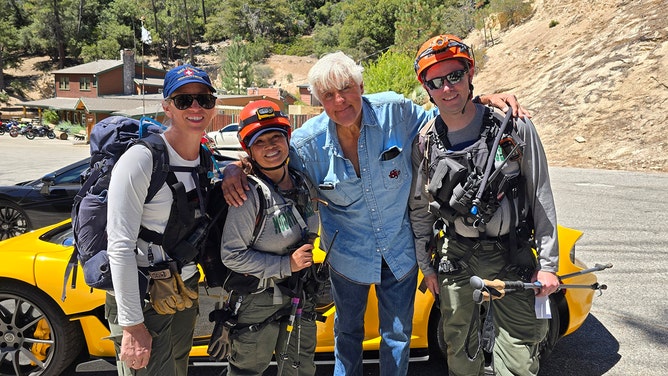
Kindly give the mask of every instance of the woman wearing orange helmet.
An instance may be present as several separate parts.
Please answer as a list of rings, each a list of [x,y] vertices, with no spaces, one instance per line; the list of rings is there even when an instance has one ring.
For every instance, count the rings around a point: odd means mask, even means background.
[[[222,235],[221,257],[224,264],[237,274],[233,286],[231,277],[223,287],[228,291],[236,291],[238,309],[235,313],[237,324],[231,331],[228,375],[263,374],[275,352],[281,375],[311,375],[315,373],[314,353],[316,344],[315,295],[305,293],[304,284],[309,283],[307,269],[313,265],[311,236],[318,233],[319,220],[313,200],[315,190],[300,172],[290,169],[287,165],[291,127],[289,120],[276,103],[268,100],[259,100],[246,105],[240,113],[239,142],[249,156],[249,163],[245,166],[250,174],[251,198],[238,207],[230,206]],[[302,312],[296,323],[293,319],[296,308]],[[255,329],[246,331],[253,325]]]

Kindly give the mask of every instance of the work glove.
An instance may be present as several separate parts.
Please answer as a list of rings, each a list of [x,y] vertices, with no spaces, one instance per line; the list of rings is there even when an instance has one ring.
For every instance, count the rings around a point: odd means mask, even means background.
[[[215,322],[215,325],[211,335],[207,350],[210,357],[217,361],[222,361],[226,359],[229,354],[231,346],[230,337],[230,332],[231,328],[235,327],[237,323],[236,315],[233,314],[231,310],[226,308],[224,309],[216,309],[210,312],[209,317],[209,322]]]
[[[155,265],[149,268],[148,272],[151,279],[151,284],[149,288],[150,301],[153,307],[158,314],[172,314],[193,306],[193,300],[197,299],[198,293],[186,287],[180,275],[177,271],[176,265],[172,262],[168,262]]]
[[[178,292],[178,288],[176,278],[170,272],[169,276],[161,279],[152,279],[149,291],[151,305],[157,313],[162,315],[175,314],[177,310],[181,310],[185,309],[185,304],[183,298]]]
[[[178,290],[177,290],[184,303],[184,308],[191,308],[193,305],[193,301],[198,298],[198,292],[190,289],[185,285],[179,273],[174,273],[174,276]],[[178,309],[181,310],[183,309]]]
[[[222,322],[217,321],[212,332],[208,346],[207,351],[208,355],[212,358],[217,361],[222,361],[226,359],[229,354],[231,345],[229,337],[230,331],[230,327],[227,326]]]

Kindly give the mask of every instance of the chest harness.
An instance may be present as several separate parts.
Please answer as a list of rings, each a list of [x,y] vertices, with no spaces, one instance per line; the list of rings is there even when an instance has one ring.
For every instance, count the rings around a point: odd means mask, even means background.
[[[504,118],[486,106],[479,137],[472,143],[463,147],[453,146],[448,139],[446,125],[440,118],[436,118],[426,124],[420,133],[420,145],[423,156],[416,182],[429,199],[429,209],[438,219],[434,226],[434,236],[429,247],[434,251],[437,240],[443,237],[457,240],[473,250],[481,246],[481,242],[488,241],[504,244],[511,254],[531,244],[533,224],[530,215],[525,209],[526,197],[524,179],[519,171],[524,143],[517,133],[510,112]],[[486,227],[503,201],[507,200],[510,211],[509,232],[493,238],[487,237]],[[465,268],[473,252],[469,252],[462,260],[448,261],[436,254],[435,262],[439,262],[438,272],[446,273]],[[524,278],[529,277],[536,265],[528,265],[518,268],[514,255],[510,254],[508,258],[508,269],[514,269]],[[460,235],[455,230],[455,223],[459,218],[468,227],[478,229],[478,236],[473,238]]]
[[[448,139],[446,124],[439,118],[435,118],[424,127],[420,134],[423,158],[418,175],[418,184],[423,185],[430,201],[430,210],[446,224],[453,224],[457,218],[462,218],[467,225],[478,229],[483,234],[486,225],[495,213],[504,197],[511,199],[517,198],[520,185],[519,163],[523,146],[509,120],[502,123],[491,109],[486,108],[479,138],[471,144],[462,148],[454,148]]]

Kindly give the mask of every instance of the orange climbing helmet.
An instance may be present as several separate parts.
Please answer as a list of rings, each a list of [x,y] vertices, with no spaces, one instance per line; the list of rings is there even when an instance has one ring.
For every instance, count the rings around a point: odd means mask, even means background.
[[[237,136],[242,147],[246,152],[260,135],[268,131],[279,131],[285,134],[289,142],[291,131],[291,125],[288,116],[281,111],[279,106],[274,102],[267,100],[259,100],[247,104],[241,111],[239,117],[239,128]]]
[[[417,53],[414,64],[414,68],[416,72],[418,80],[423,84],[426,69],[435,64],[441,61],[450,59],[459,58],[465,60],[471,69],[475,66],[473,51],[458,37],[450,34],[443,34],[431,38],[421,45]]]

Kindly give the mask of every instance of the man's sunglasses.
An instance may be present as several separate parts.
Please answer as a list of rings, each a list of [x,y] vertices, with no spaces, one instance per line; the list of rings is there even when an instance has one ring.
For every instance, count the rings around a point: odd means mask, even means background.
[[[205,109],[211,109],[215,107],[216,101],[216,97],[211,94],[180,94],[169,98],[173,101],[175,107],[179,110],[184,110],[192,106],[194,100],[196,100],[201,107]]]
[[[432,90],[436,90],[442,88],[446,81],[453,86],[458,83],[463,79],[467,72],[467,70],[463,69],[461,70],[457,70],[450,73],[444,76],[434,78],[430,80],[426,80],[425,83],[428,88]]]

